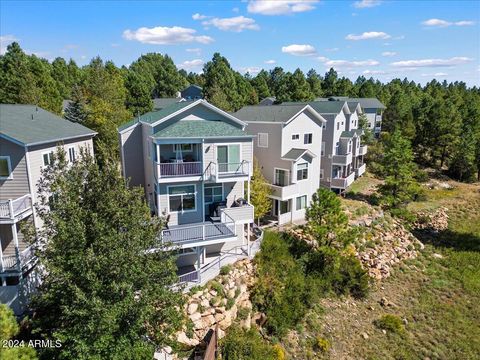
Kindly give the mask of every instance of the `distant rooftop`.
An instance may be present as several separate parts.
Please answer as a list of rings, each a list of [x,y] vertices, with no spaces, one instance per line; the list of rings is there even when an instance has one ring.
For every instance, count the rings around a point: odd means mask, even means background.
[[[325,98],[316,98],[315,101],[325,101],[323,102],[329,101],[333,102],[334,101],[339,101],[356,102],[360,103],[360,104],[363,109],[370,108],[380,109],[384,109],[387,107],[376,98],[354,98],[335,96],[331,96],[333,97]]]
[[[252,106],[246,106],[234,113],[232,115],[246,122],[275,122],[284,123],[289,121],[292,117],[303,109],[307,104],[295,103],[289,104],[284,104],[268,106],[260,106],[256,105]]]
[[[310,102],[285,102],[280,105],[299,105],[304,106],[308,104],[319,114],[337,114],[341,112],[344,106],[345,102],[341,101],[314,101]]]
[[[25,145],[39,144],[56,141],[85,136],[94,136],[96,132],[78,123],[71,122],[41,108],[34,105],[8,104],[0,104],[0,134],[6,137],[17,141]]]
[[[154,110],[160,110],[172,104],[179,102],[183,100],[181,97],[177,97],[173,98],[154,98],[153,100],[154,106]]]

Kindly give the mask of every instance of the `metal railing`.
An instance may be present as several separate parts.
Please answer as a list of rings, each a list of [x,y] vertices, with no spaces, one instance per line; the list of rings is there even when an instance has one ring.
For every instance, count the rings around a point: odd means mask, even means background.
[[[162,230],[162,243],[171,243],[174,245],[183,245],[192,243],[224,238],[237,235],[234,221],[225,221],[227,222],[210,223],[190,226],[174,228]]]
[[[203,173],[202,166],[202,162],[196,161],[198,162],[188,162],[166,163],[162,163],[158,164],[160,171],[160,177],[170,177],[181,176],[196,175],[200,175]]]
[[[30,193],[18,198],[13,200],[9,200],[0,202],[0,218],[5,219],[14,219],[18,215],[32,208],[32,201]]]
[[[243,161],[239,163],[218,163],[218,173],[221,174],[248,174],[249,169],[248,165],[249,165],[247,161]]]

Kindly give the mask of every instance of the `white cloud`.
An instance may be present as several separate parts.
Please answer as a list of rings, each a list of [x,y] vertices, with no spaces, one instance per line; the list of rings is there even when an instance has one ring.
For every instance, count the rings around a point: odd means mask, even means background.
[[[258,24],[256,24],[254,19],[241,16],[226,18],[215,18],[208,20],[202,22],[202,25],[207,26],[211,25],[221,30],[226,31],[240,32],[244,30],[259,30]]]
[[[386,74],[386,72],[381,70],[367,70],[363,71],[363,74],[366,75],[379,75]]]
[[[236,13],[240,12],[239,11],[239,8],[238,7],[234,7],[233,9],[232,7],[232,11]]]
[[[187,52],[193,53],[199,55],[201,53],[201,49],[199,48],[188,48],[184,50]]]
[[[271,59],[269,60],[264,61],[265,64],[276,64],[276,60]]]
[[[315,9],[314,4],[318,2],[318,0],[278,0],[274,1],[268,0],[250,0],[247,7],[248,12],[260,14],[265,15],[280,15],[296,13],[304,12],[309,11]]]
[[[188,70],[197,69],[203,66],[204,65],[204,61],[200,59],[194,59],[192,60],[187,60],[181,63],[176,65],[178,68]]]
[[[330,52],[335,52],[341,50],[337,47],[333,48],[329,48],[325,49],[325,51]]]
[[[442,19],[432,18],[433,19],[429,19],[422,22],[422,25],[430,27],[439,27],[460,26],[471,26],[475,24],[475,22],[473,21],[465,20],[454,22],[450,22]]]
[[[7,35],[4,35],[0,36],[0,55],[3,55],[6,51],[7,46],[11,43],[15,41],[16,41],[20,40],[13,35],[11,34]]]
[[[202,20],[208,18],[208,16],[197,13],[196,13],[192,15],[192,19],[195,20]]]
[[[281,48],[282,52],[297,56],[312,56],[316,54],[316,50],[315,49],[312,45],[304,44],[290,44],[292,45],[284,46]]]
[[[426,73],[421,74],[422,77],[444,77],[449,75],[446,73],[441,72],[437,72],[437,73],[430,74]]]
[[[357,40],[378,39],[388,39],[392,37],[387,33],[383,32],[371,31],[373,32],[365,32],[359,35],[351,34],[347,35],[346,38],[348,40],[352,40],[357,41]]]
[[[259,67],[253,66],[251,67],[240,67],[239,66],[238,71],[244,74],[247,73],[251,74],[255,74],[259,73],[262,69]]]
[[[173,27],[159,27],[161,26],[152,28],[142,27],[133,31],[128,29],[123,32],[123,37],[128,40],[135,40],[142,43],[151,44],[166,45],[183,43],[196,42],[206,44],[208,44],[214,41],[211,37],[203,35],[195,35],[197,30],[175,26]]]
[[[371,59],[359,61],[341,60],[334,60],[324,57],[319,57],[316,59],[322,62],[327,66],[329,67],[346,68],[358,67],[371,66],[376,66],[380,64],[377,60],[373,60]]]
[[[381,4],[383,2],[379,0],[362,0],[360,1],[355,1],[353,5],[356,8],[369,8],[377,6]]]
[[[383,51],[381,55],[387,57],[391,57],[397,55],[397,52],[387,51],[384,52]]]
[[[466,57],[453,57],[449,59],[430,59],[408,60],[400,61],[391,63],[392,66],[399,67],[408,67],[412,68],[421,67],[445,67],[463,64],[470,62],[474,59]]]

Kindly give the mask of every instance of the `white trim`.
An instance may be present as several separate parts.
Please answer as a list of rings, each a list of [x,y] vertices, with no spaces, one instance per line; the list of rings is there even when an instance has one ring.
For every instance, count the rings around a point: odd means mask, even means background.
[[[51,155],[52,154],[54,153],[54,150],[49,150],[51,151],[46,151],[41,153],[42,159],[42,167],[48,166],[51,165],[52,160]],[[50,155],[48,156],[49,160],[49,164],[45,164],[44,157],[45,153],[46,154]]]
[[[309,180],[310,176],[310,170],[309,163],[307,162],[303,163],[303,162],[301,163],[296,163],[295,166],[295,170],[296,180],[297,182],[302,181]],[[306,167],[307,173],[307,178],[298,179],[298,174],[299,168],[298,170],[298,165],[305,165],[303,164],[307,165],[307,169]],[[300,169],[301,171],[306,169]]]
[[[0,138],[4,138],[6,140],[14,143],[21,146],[25,146],[27,144],[25,144],[20,141],[8,136],[9,135],[7,135],[0,133]]]
[[[232,143],[215,143],[211,144],[214,146],[214,156],[215,162],[217,165],[219,164],[218,159],[218,147],[225,146],[227,146],[227,154],[228,152],[228,146],[233,145],[239,145],[239,163],[242,163],[243,159],[243,150],[242,143],[240,142],[234,142]],[[230,163],[231,162],[227,163],[230,164]]]
[[[299,211],[304,210],[308,207],[308,194],[302,194],[304,195],[299,195],[295,197],[295,211]],[[305,207],[300,209],[297,208],[297,199],[302,197],[305,197]]]
[[[7,167],[9,175],[5,177],[4,176],[0,176],[0,179],[3,180],[9,180],[13,179],[13,169],[12,169],[10,156],[7,155],[3,156],[4,155],[0,156],[0,160],[5,159],[7,160]]]
[[[76,155],[75,146],[70,146],[67,148],[68,152],[68,159],[70,163],[73,163],[76,159]],[[71,158],[70,150],[73,150],[73,158],[74,156],[73,162]]]
[[[262,148],[268,148],[269,142],[269,133],[261,132],[260,131],[257,135],[257,147]],[[265,136],[266,134],[266,146],[264,146],[260,145],[260,135]]]
[[[58,144],[59,142],[63,142],[67,140],[69,140],[86,137],[93,138],[93,137],[98,134],[95,132],[91,133],[66,137],[49,140],[38,142],[25,144],[28,146],[33,146],[46,144],[50,143],[54,143]]]
[[[287,125],[292,121],[300,114],[307,110],[316,118],[320,121],[325,123],[327,122],[326,119],[325,119],[309,105],[307,103],[307,105],[294,115],[287,121],[283,124]]]
[[[212,204],[214,202],[208,202],[206,201],[205,190],[206,188],[221,187],[222,189],[222,201],[225,200],[224,187],[224,183],[208,183],[203,185],[203,200],[204,206],[208,204]]]
[[[287,169],[274,167],[273,172],[273,186],[280,186],[281,188],[281,185],[275,185],[276,179],[276,170],[282,170],[286,172],[287,174],[287,180],[287,184],[283,186],[288,186],[290,185],[290,181],[288,181],[289,180],[291,171]]]
[[[182,214],[186,213],[195,212],[197,211],[197,193],[196,184],[183,184],[181,185],[171,185],[167,186],[167,213],[172,214]],[[194,202],[195,206],[194,209],[184,210],[183,209],[183,203],[182,206],[182,211],[170,211],[170,198],[169,189],[172,188],[179,187],[183,187],[185,186],[193,186],[194,188],[194,193],[193,191],[194,198]],[[192,193],[190,193],[187,193],[183,194],[176,194],[171,196],[174,196],[189,194],[188,195]]]
[[[121,135],[135,127],[139,125],[141,123],[137,121],[136,123],[135,121],[135,123],[131,125],[126,128],[119,131],[117,132]]]

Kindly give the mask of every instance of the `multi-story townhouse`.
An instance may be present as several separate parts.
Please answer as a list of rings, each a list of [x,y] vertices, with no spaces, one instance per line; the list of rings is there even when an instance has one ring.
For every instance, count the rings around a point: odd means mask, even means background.
[[[326,120],[308,105],[304,104],[294,104],[290,105],[254,106],[247,106],[233,114],[248,123],[247,132],[255,137],[254,153],[263,174],[272,187],[272,214],[278,221],[279,225],[295,221],[303,220],[305,216],[305,210],[319,186],[320,178],[320,150],[322,142],[322,129]]]
[[[347,104],[351,113],[347,115],[346,131],[348,132],[352,139],[353,144],[352,149],[352,162],[353,168],[355,172],[355,177],[361,176],[365,173],[366,167],[364,160],[364,156],[366,155],[367,151],[367,145],[362,143],[361,142],[361,136],[364,132],[363,129],[359,129],[359,118],[363,111],[359,102],[353,101],[348,101]]]
[[[35,258],[31,247],[25,241],[21,228],[21,223],[32,222],[37,228],[41,226],[40,219],[36,216],[34,206],[37,195],[37,184],[40,179],[42,167],[49,165],[52,159],[52,154],[58,146],[63,147],[69,160],[73,162],[80,154],[81,148],[93,150],[92,140],[95,132],[79,124],[70,122],[38,107],[33,105],[22,105],[0,104],[0,238],[1,242],[0,253],[0,301],[9,304],[18,314],[22,309],[24,290],[31,287],[31,283],[34,279],[33,267]]]
[[[219,258],[220,254],[237,249],[245,249],[250,236],[250,226],[253,222],[253,207],[248,203],[250,191],[250,180],[252,172],[253,148],[252,137],[245,132],[246,123],[201,99],[194,101],[185,101],[172,104],[159,111],[147,113],[119,128],[123,174],[130,184],[143,186],[153,214],[166,218],[166,228],[162,231],[161,240],[171,245],[179,254],[177,262],[180,274],[188,274],[184,281],[201,281],[202,270]]]
[[[378,137],[381,131],[383,110],[387,107],[376,98],[358,98],[338,97],[334,97],[336,96],[328,98],[319,98],[314,101],[337,101],[358,102],[360,105],[364,114],[366,115],[368,121],[367,126],[370,130],[374,132],[375,136]]]

